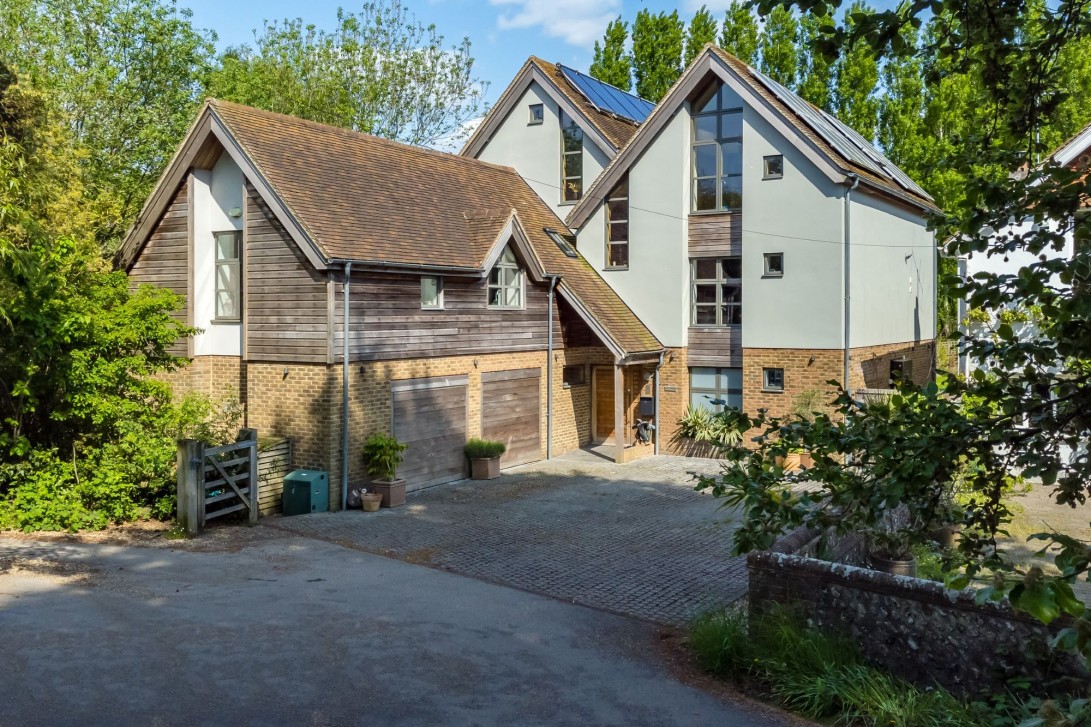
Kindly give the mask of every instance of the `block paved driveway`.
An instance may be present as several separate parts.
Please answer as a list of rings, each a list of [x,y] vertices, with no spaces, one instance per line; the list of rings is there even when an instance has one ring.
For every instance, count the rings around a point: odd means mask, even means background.
[[[731,536],[739,517],[708,495],[694,492],[688,471],[716,474],[719,465],[709,460],[662,456],[618,466],[589,452],[578,452],[555,460],[514,468],[492,481],[463,481],[410,494],[406,506],[370,514],[355,510],[265,520],[265,524],[348,546],[654,622],[680,626],[702,610],[732,602],[747,593],[745,559],[731,555]]]

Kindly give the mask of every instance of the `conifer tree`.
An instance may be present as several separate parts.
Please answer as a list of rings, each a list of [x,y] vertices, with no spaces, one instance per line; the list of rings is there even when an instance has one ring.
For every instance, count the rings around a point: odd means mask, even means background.
[[[658,102],[682,73],[681,63],[684,43],[684,24],[677,11],[653,13],[645,8],[637,14],[632,33],[632,58],[637,95],[650,101]]]
[[[619,17],[608,24],[602,42],[596,41],[594,47],[594,59],[589,70],[591,76],[626,91],[632,88],[631,71],[631,59],[626,50],[625,45],[628,38],[628,24]]]

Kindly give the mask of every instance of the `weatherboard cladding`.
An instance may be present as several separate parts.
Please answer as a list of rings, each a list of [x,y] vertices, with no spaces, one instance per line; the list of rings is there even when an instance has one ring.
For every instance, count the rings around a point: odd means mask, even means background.
[[[567,258],[546,234],[545,228],[564,228],[564,224],[513,169],[406,145],[381,138],[213,99],[208,104],[281,201],[326,258],[479,270],[514,211],[546,273],[562,275],[562,291],[594,318],[619,351],[627,355],[661,351],[658,340],[583,258]]]

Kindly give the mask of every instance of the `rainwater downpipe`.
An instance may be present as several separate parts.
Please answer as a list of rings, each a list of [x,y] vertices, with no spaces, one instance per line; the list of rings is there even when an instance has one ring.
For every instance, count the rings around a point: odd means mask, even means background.
[[[343,321],[343,356],[342,409],[342,484],[341,511],[346,510],[349,484],[349,386],[350,364],[350,299],[352,262],[345,261],[344,266],[343,297],[344,304]]]
[[[547,447],[546,460],[552,459],[553,441],[553,323],[555,288],[562,276],[556,275],[548,276],[550,282],[548,304],[547,339]]]
[[[844,220],[843,243],[844,260],[843,267],[844,319],[843,386],[846,392],[851,396],[852,392],[850,384],[851,334],[851,218],[851,194],[859,184],[859,177],[855,175],[848,175],[847,180],[851,178],[852,184],[846,190],[844,198]]]
[[[660,371],[664,363],[665,351],[660,353],[659,359],[654,374],[654,382],[653,401],[654,411],[653,424],[654,448],[653,453],[658,456],[660,452]]]

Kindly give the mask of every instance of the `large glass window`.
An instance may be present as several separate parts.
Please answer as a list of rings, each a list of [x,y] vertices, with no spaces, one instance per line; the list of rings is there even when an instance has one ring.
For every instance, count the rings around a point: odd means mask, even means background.
[[[241,316],[240,259],[242,231],[215,232],[215,319],[225,321],[239,321]]]
[[[607,200],[606,210],[607,230],[606,255],[606,268],[627,268],[629,264],[628,232],[629,228],[629,204],[628,179],[627,174],[611,193]]]
[[[562,136],[562,162],[561,166],[562,188],[562,201],[573,202],[578,200],[582,197],[583,189],[583,171],[582,164],[583,142],[583,132],[576,122],[562,110],[560,114],[560,120]]]
[[[733,92],[721,84],[713,84],[700,95],[692,105],[693,131],[692,162],[693,190],[693,209],[697,211],[735,210],[741,208],[742,184],[742,110]]]
[[[742,409],[742,370],[738,368],[715,368],[695,367],[690,369],[690,389],[691,403],[694,408],[704,408],[717,413],[727,408]]]
[[[742,287],[741,260],[738,256],[727,258],[702,258],[691,260],[691,325],[704,326],[724,326],[741,324],[741,291]]]
[[[488,284],[488,307],[493,308],[521,308],[523,295],[523,273],[513,252],[510,247],[506,247],[489,275]]]

